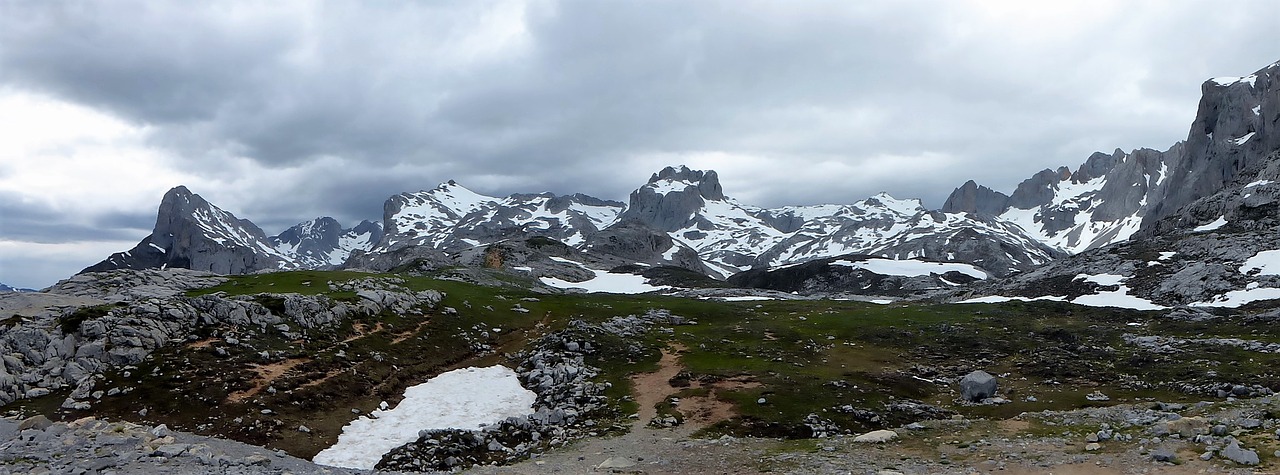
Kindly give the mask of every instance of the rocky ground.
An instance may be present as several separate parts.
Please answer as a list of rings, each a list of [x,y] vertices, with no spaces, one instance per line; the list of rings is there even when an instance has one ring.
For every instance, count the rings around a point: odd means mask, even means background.
[[[587,439],[569,447],[506,467],[475,467],[467,473],[488,474],[553,474],[602,472],[625,473],[839,473],[890,475],[897,474],[969,474],[973,473],[1054,474],[1228,473],[1235,474],[1274,473],[1275,420],[1253,418],[1280,410],[1280,404],[1272,398],[1186,405],[1124,405],[1080,410],[1030,413],[1006,420],[960,419],[927,421],[894,430],[895,439],[885,442],[864,442],[865,437],[842,436],[798,441],[724,437],[709,439],[691,438],[692,428],[662,429],[642,428],[615,438]]]
[[[640,427],[617,437],[589,438],[508,466],[479,466],[466,472],[480,474],[646,473],[790,473],[933,474],[1006,473],[1015,474],[1274,473],[1277,421],[1269,417],[1280,411],[1280,399],[1258,398],[1193,404],[1124,405],[1068,411],[1029,413],[1005,420],[967,419],[934,420],[895,429],[896,437],[884,442],[865,442],[851,436],[803,440],[720,437],[707,439],[693,437],[693,426],[662,429]],[[363,474],[372,472],[325,467],[255,446],[143,425],[86,418],[66,423],[37,418],[0,418],[0,473],[74,473],[262,474],[307,473]]]
[[[149,426],[123,422],[109,422],[89,417],[69,422],[51,422],[42,415],[21,419],[10,417],[0,418],[0,474],[128,474],[137,473],[160,474],[360,474],[368,472],[318,466],[307,461],[252,445],[169,430],[164,426]]]

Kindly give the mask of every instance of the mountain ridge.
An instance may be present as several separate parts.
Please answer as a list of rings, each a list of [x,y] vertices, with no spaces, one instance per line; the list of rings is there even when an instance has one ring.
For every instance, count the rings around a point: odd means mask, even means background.
[[[485,196],[450,180],[428,190],[395,194],[386,200],[380,225],[368,220],[347,231],[331,218],[315,218],[273,236],[179,187],[166,194],[159,211],[155,230],[132,250],[116,254],[84,271],[118,268],[187,267],[221,273],[245,273],[270,270],[372,266],[385,271],[414,261],[429,267],[457,265],[488,245],[535,237],[552,239],[578,250],[607,253],[602,261],[683,267],[722,279],[743,271],[765,269],[851,254],[974,264],[997,278],[1029,271],[1061,257],[1106,247],[1136,235],[1149,236],[1204,224],[1203,212],[1191,217],[1186,210],[1223,189],[1274,165],[1280,135],[1270,132],[1280,106],[1274,79],[1280,62],[1243,78],[1211,79],[1202,86],[1202,101],[1187,138],[1163,151],[1143,148],[1092,154],[1073,170],[1065,166],[1036,172],[1007,195],[969,180],[952,192],[940,210],[927,210],[918,199],[898,199],[884,192],[853,203],[762,208],[743,204],[726,195],[715,170],[696,170],[683,165],[664,167],[631,193],[627,204],[579,194],[519,193],[501,197]]]

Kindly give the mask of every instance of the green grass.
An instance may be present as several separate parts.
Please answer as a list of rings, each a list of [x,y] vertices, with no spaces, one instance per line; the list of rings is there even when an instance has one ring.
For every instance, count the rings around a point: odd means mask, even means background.
[[[777,301],[719,302],[649,295],[540,294],[527,290],[528,280],[494,271],[490,274],[502,287],[488,287],[429,276],[308,271],[231,277],[221,285],[191,294],[252,295],[267,308],[279,308],[281,298],[262,294],[299,293],[350,301],[358,296],[329,286],[356,279],[386,279],[414,290],[437,290],[446,294],[439,307],[405,315],[383,313],[308,332],[309,342],[290,341],[278,332],[246,333],[253,348],[227,345],[216,339],[211,346],[171,345],[128,373],[115,370],[99,388],[134,387],[129,397],[105,398],[95,411],[114,418],[137,419],[278,448],[306,458],[334,441],[342,426],[355,417],[350,409],[371,410],[384,400],[394,404],[407,387],[459,366],[505,363],[530,340],[564,328],[573,318],[595,323],[661,308],[699,323],[630,339],[590,335],[601,351],[588,360],[601,369],[618,416],[635,412],[629,375],[656,370],[661,348],[677,342],[687,348],[679,361],[694,379],[744,378],[759,386],[715,392],[718,398],[732,403],[740,416],[703,433],[793,437],[805,435],[800,420],[813,413],[851,432],[911,422],[904,415],[886,411],[885,403],[910,400],[935,405],[971,417],[1009,417],[1024,412],[1153,399],[1195,401],[1203,396],[1174,393],[1174,384],[1254,381],[1280,387],[1280,355],[1250,353],[1229,347],[1188,346],[1183,354],[1159,355],[1125,344],[1124,333],[1169,335],[1185,338],[1230,337],[1280,342],[1280,328],[1231,316],[1211,322],[1173,322],[1156,313],[1082,307],[1058,302],[1017,302],[977,305],[904,304],[882,305],[843,301]],[[954,386],[921,380],[957,376],[973,369],[1009,374],[1000,385],[1014,403],[997,406],[956,405]],[[263,393],[240,402],[227,402],[228,396],[255,386],[254,364],[301,361],[275,383],[277,394]],[[65,418],[80,416],[55,410],[65,393],[25,403],[29,407]],[[494,351],[478,355],[467,341],[487,332]],[[882,415],[879,421],[834,409],[846,405]],[[1083,397],[1096,389],[1113,397],[1110,403],[1091,403]],[[693,395],[692,389],[671,388],[670,395]],[[140,400],[150,409],[147,418],[137,416]],[[1153,387],[1136,386],[1133,381],[1167,383]],[[302,423],[314,430],[310,435],[294,430]],[[195,336],[209,339],[216,329],[206,329]],[[1216,368],[1221,377],[1206,376],[1206,368]],[[214,353],[217,346],[227,349],[226,357]],[[659,409],[678,413],[679,406]]]

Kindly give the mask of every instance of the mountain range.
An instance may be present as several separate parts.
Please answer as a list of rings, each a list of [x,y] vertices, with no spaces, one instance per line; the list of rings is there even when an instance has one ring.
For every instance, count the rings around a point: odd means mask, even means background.
[[[364,221],[349,229],[328,216],[305,221],[273,237],[179,185],[163,196],[153,231],[131,250],[114,254],[84,271],[177,267],[231,274],[276,270],[362,267],[386,270],[414,262],[435,266],[459,265],[489,245],[530,238],[547,238],[612,265],[620,262],[684,268],[720,280],[748,270],[758,273],[811,261],[850,255],[971,264],[992,277],[1004,278],[1044,268],[1048,263],[1138,238],[1149,239],[1187,231],[1224,217],[1269,217],[1271,180],[1280,181],[1280,135],[1274,131],[1280,112],[1280,88],[1276,84],[1279,62],[1246,77],[1210,79],[1203,84],[1199,109],[1186,139],[1162,151],[1147,149],[1092,154],[1073,170],[1067,167],[1038,171],[1007,194],[969,180],[952,192],[940,210],[927,210],[919,200],[895,198],[883,193],[849,204],[795,206],[767,209],[743,204],[725,194],[716,172],[679,166],[663,168],[634,190],[625,204],[584,195],[526,194],[492,197],[478,194],[451,180],[425,191],[399,193],[386,200],[381,221]]]

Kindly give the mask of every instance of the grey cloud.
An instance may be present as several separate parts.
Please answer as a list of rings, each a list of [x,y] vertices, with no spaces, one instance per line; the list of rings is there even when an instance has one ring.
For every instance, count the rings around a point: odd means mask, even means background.
[[[621,199],[648,176],[619,174],[619,168],[667,166],[650,157],[714,151],[768,158],[777,164],[777,173],[738,179],[745,189],[725,192],[754,198],[757,205],[852,201],[882,190],[937,206],[953,187],[971,178],[1005,191],[1040,168],[1081,163],[1093,150],[1141,147],[1164,148],[1185,135],[1204,74],[1244,74],[1277,58],[1257,45],[1280,44],[1267,1],[1243,4],[1205,16],[1212,3],[1178,2],[1154,11],[1135,6],[1043,51],[1027,51],[1021,38],[956,33],[955,21],[974,5],[934,2],[788,4],[736,2],[555,2],[530,4],[522,20],[528,35],[495,53],[469,51],[478,24],[504,4],[475,2],[439,3],[321,4],[314,12],[218,3],[202,7],[157,3],[7,3],[0,22],[0,82],[57,95],[154,127],[153,142],[173,152],[180,167],[216,175],[222,157],[245,156],[271,167],[312,167],[324,157],[340,157],[352,167],[339,173],[315,170],[302,182],[268,190],[243,190],[243,213],[270,233],[313,215],[334,214],[346,223],[380,216],[382,200],[395,192],[422,189],[452,177],[489,194],[548,190]],[[879,167],[885,156],[898,156],[905,172],[894,178],[829,177],[799,186],[777,176],[822,160],[838,160],[856,169]],[[921,171],[909,160],[927,153],[950,157],[944,167]],[[1133,110],[1142,105],[1181,109],[1179,117]]]
[[[134,213],[111,213],[95,216],[68,215],[64,212],[38,204],[22,202],[10,192],[0,192],[0,240],[54,244],[93,240],[122,240],[139,239],[151,230],[155,221],[155,211]]]

